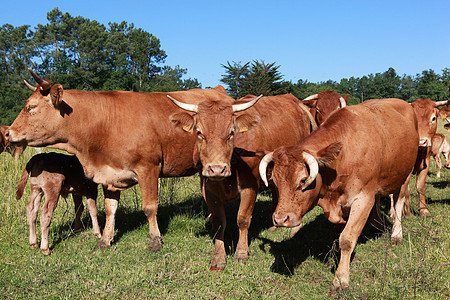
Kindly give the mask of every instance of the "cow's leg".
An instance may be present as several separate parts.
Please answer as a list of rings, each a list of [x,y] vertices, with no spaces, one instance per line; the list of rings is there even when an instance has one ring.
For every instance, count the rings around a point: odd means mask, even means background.
[[[43,206],[42,206],[40,219],[41,231],[41,243],[40,248],[43,254],[48,255],[51,253],[49,246],[49,240],[48,242],[50,224],[52,219],[54,210],[57,205],[59,197],[60,185],[57,187],[54,186],[49,189],[44,191],[45,193],[46,199]]]
[[[226,226],[226,216],[225,212],[224,205],[220,196],[221,184],[224,184],[221,182],[214,182],[207,179],[202,178],[201,184],[202,190],[203,195],[211,215],[210,220],[212,225],[212,229],[214,234],[214,249],[213,258],[210,265],[210,269],[216,271],[220,271],[224,269],[226,265],[226,253],[224,243],[224,234]]]
[[[339,238],[340,254],[340,260],[332,285],[332,290],[337,290],[349,287],[349,271],[351,255],[356,245],[359,236],[370,214],[372,208],[374,204],[375,198],[373,194],[371,195],[360,193],[355,199],[351,207],[349,217],[346,225]]]
[[[81,232],[82,226],[81,221],[81,217],[84,210],[84,207],[82,201],[82,196],[73,194],[72,195],[74,203],[75,216],[74,225],[74,229],[73,229],[75,233]]]
[[[439,178],[440,178],[440,173],[442,166],[442,162],[440,156],[440,154],[438,154],[434,157],[436,164],[436,177]]]
[[[138,180],[141,191],[142,197],[142,208],[148,220],[149,226],[149,243],[147,249],[151,251],[155,252],[159,251],[162,247],[162,240],[160,232],[157,221],[158,199],[158,181],[160,170],[160,168],[152,167],[153,168],[148,168],[144,171],[138,174]]]
[[[431,217],[431,215],[427,208],[426,199],[426,178],[428,173],[430,160],[430,156],[428,156],[425,163],[426,167],[420,171],[417,175],[416,180],[416,186],[419,196],[419,215],[423,217]]]
[[[31,248],[39,247],[36,231],[36,221],[42,198],[43,194],[42,190],[38,186],[34,186],[30,181],[30,186],[31,192],[30,199],[27,205],[27,220],[29,228],[29,244]]]
[[[241,198],[239,209],[237,217],[237,224],[239,228],[239,238],[236,250],[235,257],[239,262],[247,263],[248,258],[249,254],[248,247],[248,229],[250,225],[253,211],[256,200],[258,188],[256,183],[257,186],[248,188],[242,189],[240,194]]]
[[[395,209],[393,221],[393,226],[392,230],[391,239],[394,245],[398,245],[402,243],[403,236],[402,233],[402,227],[401,222],[402,216],[404,209],[404,204],[410,202],[410,195],[409,184],[411,173],[407,179],[398,192],[393,195],[396,197]]]
[[[93,235],[98,238],[100,239],[101,237],[101,233],[100,228],[98,222],[98,213],[96,205],[96,199],[89,197],[87,198],[87,202],[89,213],[91,218],[93,229]]]
[[[104,185],[103,189],[105,197],[105,208],[106,220],[104,229],[103,234],[97,244],[95,248],[100,249],[104,249],[111,246],[111,241],[112,243],[114,237],[115,221],[115,215],[118,207],[118,203],[120,198],[120,191],[109,191]]]
[[[371,211],[370,215],[371,225],[375,230],[380,231],[380,232],[384,230],[384,222],[381,215],[380,206],[380,201],[381,197],[377,196],[375,199],[375,203]]]

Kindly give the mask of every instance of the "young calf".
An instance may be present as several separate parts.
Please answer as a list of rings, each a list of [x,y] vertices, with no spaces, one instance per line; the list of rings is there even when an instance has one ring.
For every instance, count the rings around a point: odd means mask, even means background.
[[[9,126],[1,125],[0,126],[0,153],[5,152],[3,151],[10,153],[14,158],[17,167],[18,160],[20,156],[23,152],[25,150],[26,146],[19,146],[13,145],[6,140],[5,133]]]
[[[441,159],[440,156],[441,152],[443,154],[446,160],[445,166],[446,168],[450,168],[449,154],[450,152],[450,145],[448,141],[444,135],[442,134],[435,134],[432,140],[431,152],[431,156],[435,159],[437,172],[436,173],[436,177],[440,179],[440,172],[442,165]]]
[[[16,192],[16,200],[21,198],[29,176],[30,176],[30,199],[27,205],[27,220],[29,227],[29,243],[31,247],[38,247],[36,231],[36,220],[42,197],[45,194],[46,200],[41,210],[40,222],[41,226],[41,242],[40,249],[46,255],[50,254],[48,238],[50,223],[60,195],[66,198],[70,192],[72,193],[75,206],[75,223],[74,230],[77,231],[81,230],[81,215],[84,209],[82,202],[82,196],[86,196],[90,215],[92,220],[94,237],[101,238],[97,217],[96,200],[98,191],[97,184],[85,177],[83,169],[77,158],[73,156],[56,153],[44,153],[36,155],[30,159],[23,172]]]

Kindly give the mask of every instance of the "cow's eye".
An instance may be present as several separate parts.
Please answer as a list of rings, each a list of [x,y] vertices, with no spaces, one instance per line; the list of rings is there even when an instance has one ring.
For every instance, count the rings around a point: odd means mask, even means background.
[[[307,177],[302,177],[304,178],[301,178],[298,184],[297,188],[298,190],[302,189],[302,186],[306,183],[307,179]]]
[[[27,112],[30,112],[34,110],[37,106],[38,105],[27,105],[29,106],[25,106],[27,107],[25,108]]]
[[[430,123],[434,123],[436,120],[436,115],[433,114],[430,121],[432,122]]]
[[[205,136],[200,132],[202,131],[197,131],[197,136],[200,140],[204,140],[205,138]]]

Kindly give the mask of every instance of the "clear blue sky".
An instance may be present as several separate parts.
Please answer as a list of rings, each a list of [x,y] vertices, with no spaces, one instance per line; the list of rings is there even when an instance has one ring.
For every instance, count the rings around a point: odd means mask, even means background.
[[[367,75],[386,71],[389,67],[393,67],[399,75],[415,75],[431,68],[438,73],[450,66],[450,0],[414,0],[377,0],[342,1],[338,0],[314,1],[261,0],[257,1],[238,0],[216,1],[160,1],[113,0],[107,1],[86,0],[46,1],[19,0],[15,1],[3,1],[0,12],[0,25],[7,23],[17,26],[31,25],[32,30],[38,24],[47,24],[46,14],[55,7],[74,16],[81,16],[104,23],[125,21],[145,30],[160,39],[162,48],[168,56],[165,64],[189,69],[186,77],[197,78],[204,88],[220,84],[221,75],[225,73],[222,64],[235,61],[244,63],[256,59],[269,63],[276,62],[284,79],[295,82],[299,79],[315,82]]]

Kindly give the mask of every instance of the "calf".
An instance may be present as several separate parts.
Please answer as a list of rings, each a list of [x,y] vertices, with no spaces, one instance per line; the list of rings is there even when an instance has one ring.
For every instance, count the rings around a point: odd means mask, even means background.
[[[321,126],[297,146],[279,148],[265,155],[260,164],[260,175],[264,182],[268,184],[266,173],[267,166],[273,162],[272,179],[278,190],[278,204],[273,216],[273,222],[275,226],[292,227],[299,226],[305,214],[318,204],[330,222],[344,227],[339,239],[341,257],[333,282],[333,289],[348,288],[350,258],[360,234],[368,218],[376,199],[393,194],[396,201],[393,230],[391,238],[394,243],[400,243],[402,239],[401,214],[405,200],[409,197],[408,182],[417,156],[419,140],[417,121],[413,108],[405,101],[398,99],[368,100],[361,104],[343,108],[329,116]]]
[[[31,247],[38,247],[36,231],[36,220],[42,197],[45,194],[46,200],[41,210],[40,222],[41,228],[41,242],[40,249],[46,255],[50,254],[48,238],[50,223],[60,195],[65,198],[72,192],[75,208],[75,221],[74,230],[77,231],[81,230],[81,215],[84,209],[82,202],[82,196],[86,196],[90,215],[92,220],[94,237],[101,238],[97,215],[96,200],[98,191],[97,189],[98,185],[85,177],[82,166],[76,157],[57,153],[44,153],[33,156],[27,164],[23,172],[17,187],[16,198],[21,199],[29,176],[30,176],[30,199],[27,205],[27,220],[29,227],[29,243]]]
[[[450,168],[450,163],[449,159],[450,147],[449,143],[445,136],[442,134],[435,134],[432,140],[431,152],[431,156],[435,159],[436,165],[436,177],[440,179],[440,172],[442,165],[441,159],[440,156],[441,152],[443,154],[446,160],[445,166],[446,168]]]
[[[18,160],[23,151],[25,150],[26,146],[14,145],[7,141],[6,138],[5,133],[9,126],[0,125],[0,153],[3,152],[7,152],[11,154],[14,158],[16,164],[17,166]]]

